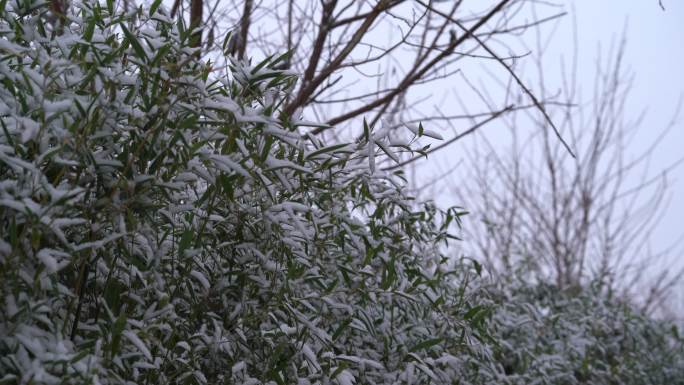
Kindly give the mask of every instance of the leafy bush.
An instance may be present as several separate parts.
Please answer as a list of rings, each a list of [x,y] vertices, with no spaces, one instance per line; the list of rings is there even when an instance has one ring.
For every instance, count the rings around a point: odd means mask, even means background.
[[[112,3],[77,2],[63,19],[52,19],[46,4],[20,0],[0,7],[0,60],[2,133],[0,137],[0,277],[3,303],[0,315],[0,383],[156,383],[408,383],[449,382],[459,374],[458,356],[472,349],[479,331],[463,319],[471,305],[457,280],[452,279],[440,246],[450,237],[446,229],[460,219],[457,210],[439,211],[430,203],[418,208],[404,192],[401,176],[374,169],[375,156],[393,156],[388,132],[365,127],[365,136],[355,143],[328,143],[300,134],[297,128],[310,123],[281,119],[278,110],[297,77],[273,68],[284,58],[269,58],[255,66],[233,62],[227,77],[198,59],[182,21],[172,22],[158,5],[126,15],[115,14]]]
[[[486,290],[497,304],[490,326],[496,343],[490,352],[498,369],[488,373],[480,372],[477,383],[537,384],[679,384],[684,378],[684,339],[679,335],[678,328],[669,322],[655,320],[634,310],[629,304],[613,296],[607,286],[597,281],[585,287],[577,287],[561,290],[555,285],[545,283],[529,284],[514,278],[504,283],[499,282]]]

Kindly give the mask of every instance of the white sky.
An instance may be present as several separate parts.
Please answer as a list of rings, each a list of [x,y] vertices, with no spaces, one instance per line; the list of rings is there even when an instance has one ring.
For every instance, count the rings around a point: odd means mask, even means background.
[[[653,140],[658,130],[667,124],[676,108],[678,101],[684,94],[684,2],[680,0],[662,0],[666,11],[661,10],[656,0],[594,0],[580,0],[576,3],[577,20],[581,21],[579,30],[580,44],[588,48],[597,41],[619,33],[623,25],[627,24],[627,62],[635,73],[634,86],[630,100],[630,109],[635,111],[646,108],[648,113],[640,130],[641,141],[636,141],[633,150],[638,151],[639,145]],[[669,207],[654,234],[652,240],[655,245],[665,245],[672,242],[684,233],[684,164],[669,172],[670,190]],[[651,167],[654,171],[665,167],[684,156],[684,110],[672,130],[653,158]],[[671,265],[684,266],[684,248],[680,247],[669,255]],[[684,284],[675,291],[674,306],[679,302],[679,311],[684,310]]]
[[[627,42],[625,61],[626,66],[634,75],[633,87],[629,95],[627,112],[635,118],[641,111],[646,111],[645,118],[635,139],[628,148],[627,153],[637,154],[644,150],[670,122],[684,93],[684,2],[680,0],[663,0],[664,12],[656,0],[576,0],[567,2],[569,15],[562,20],[545,54],[549,69],[547,73],[550,80],[559,74],[561,56],[570,57],[573,40],[573,12],[577,23],[580,83],[583,90],[591,92],[595,69],[595,59],[600,45],[604,51],[612,42],[620,39],[624,30]],[[667,177],[670,184],[669,205],[664,218],[653,235],[653,245],[665,245],[673,242],[684,233],[684,165],[668,171]],[[655,175],[684,156],[684,111],[681,112],[667,138],[659,147],[651,160],[651,174]],[[681,247],[671,256],[676,259],[684,259]]]
[[[680,97],[684,96],[684,3],[680,0],[663,0],[664,12],[659,6],[657,0],[600,0],[577,0],[575,6],[579,28],[579,43],[583,52],[595,52],[595,46],[599,41],[608,42],[611,37],[619,36],[626,25],[627,44],[626,62],[635,75],[633,88],[629,101],[630,111],[648,110],[640,131],[639,138],[633,145],[635,152],[654,139],[658,131],[667,125],[676,109]],[[671,199],[669,209],[654,236],[654,242],[660,244],[671,242],[684,232],[682,217],[684,213],[684,165],[667,173],[671,186]],[[679,116],[675,126],[652,160],[653,171],[664,168],[684,155],[684,113]],[[569,17],[563,29],[563,36],[567,42],[571,35],[564,31],[572,28]],[[554,44],[558,47],[563,44],[560,33]],[[590,75],[586,81],[592,81]]]
[[[624,32],[626,38],[625,67],[634,76],[632,88],[629,94],[626,112],[629,118],[637,118],[640,113],[645,111],[646,115],[635,137],[626,150],[626,158],[634,157],[646,149],[671,120],[684,93],[684,0],[662,0],[666,10],[662,11],[657,0],[576,0],[565,2],[565,10],[570,13],[559,22],[544,56],[544,75],[548,89],[560,89],[562,85],[561,76],[561,62],[570,60],[573,54],[573,19],[577,21],[578,65],[579,84],[585,96],[584,101],[592,95],[596,64],[596,57],[600,53],[608,57],[607,49],[611,43],[619,42]],[[660,223],[653,232],[651,242],[655,251],[673,243],[684,234],[684,164],[667,171],[669,205]],[[661,143],[651,159],[649,175],[655,176],[684,156],[684,109],[665,141]],[[450,154],[439,154],[439,162],[445,170],[445,164],[456,161],[453,155],[472,143],[470,138],[456,144]],[[502,149],[506,146],[504,136],[497,134],[498,126],[485,127],[479,134],[502,145]],[[684,266],[684,245],[680,244],[678,248],[670,251],[667,263],[680,267]],[[534,74],[523,73],[528,85],[534,90]],[[534,33],[522,37],[534,50]],[[628,186],[638,184],[638,180],[626,182]],[[451,197],[453,204],[458,204],[458,197]],[[679,300],[684,304],[684,295],[680,295]],[[532,69],[532,65],[523,64],[525,68]],[[679,291],[684,294],[684,284]],[[470,76],[477,72],[472,68]],[[658,266],[666,269],[670,266]]]

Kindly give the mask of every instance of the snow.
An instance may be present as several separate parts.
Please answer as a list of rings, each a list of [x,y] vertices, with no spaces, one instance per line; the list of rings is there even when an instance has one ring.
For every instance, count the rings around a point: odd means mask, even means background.
[[[439,140],[443,140],[443,137],[438,133],[434,131],[426,129],[423,129],[422,135],[425,136],[435,139]],[[414,124],[405,124],[405,128],[406,126],[413,134],[417,136],[421,136],[419,126],[418,126]]]
[[[0,38],[0,50],[7,52],[14,55],[21,55],[27,51],[27,49],[26,48],[19,45],[14,44],[10,42],[4,38]]]
[[[371,138],[368,143],[367,148],[368,154],[369,170],[372,175],[375,171],[375,150],[374,146],[375,142]]]
[[[40,125],[33,120],[29,118],[22,117],[20,118],[16,118],[17,124],[21,130],[21,139],[20,139],[22,143],[26,143],[31,140],[35,139],[40,130]]]
[[[196,270],[191,270],[190,275],[198,281],[202,286],[205,290],[209,290],[211,286],[208,280],[205,276],[205,275],[200,272]]]
[[[356,382],[354,375],[349,371],[345,369],[341,371],[338,374],[335,379],[339,385],[354,385]]]
[[[233,374],[240,372],[244,370],[246,366],[244,361],[239,361],[241,362],[238,362],[232,366],[231,370]]]
[[[308,344],[304,343],[301,348],[304,355],[308,361],[314,368],[314,370],[319,371],[321,370],[321,367],[316,356],[316,355]]]
[[[266,164],[267,164],[270,170],[274,170],[282,168],[286,168],[295,170],[307,173],[313,173],[309,168],[298,165],[290,161],[276,158],[272,157],[268,157],[266,160]]]
[[[66,253],[51,249],[41,249],[37,254],[37,258],[44,264],[49,274],[50,273],[54,273],[60,270],[69,264],[68,260],[65,260],[70,256]],[[60,264],[60,259],[62,261]]]
[[[250,174],[241,166],[230,158],[230,156],[213,154],[208,157],[213,162],[216,167],[225,172],[230,173],[235,172],[245,177],[250,178]]]
[[[68,100],[52,101],[47,100],[43,102],[43,109],[49,117],[51,115],[69,111],[72,105],[72,101],[67,99]]]
[[[149,361],[152,361],[152,355],[149,350],[145,344],[138,336],[134,331],[127,330],[122,332],[122,333]]]

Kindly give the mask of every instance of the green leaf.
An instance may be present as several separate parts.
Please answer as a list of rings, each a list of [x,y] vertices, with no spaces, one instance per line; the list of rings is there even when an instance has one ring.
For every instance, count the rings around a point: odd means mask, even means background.
[[[271,148],[274,142],[274,139],[271,135],[267,136],[260,156],[260,160],[261,162],[265,162],[268,157]]]
[[[482,269],[482,265],[478,262],[475,260],[473,260],[473,265],[475,269],[478,276],[481,276]]]
[[[0,385],[11,385],[18,384],[19,382],[17,376],[9,373],[0,378]]]
[[[9,132],[4,119],[0,119],[0,125],[2,126],[3,132],[8,143],[13,147],[15,147],[15,144],[12,136]]]
[[[178,249],[179,256],[183,256],[184,251],[187,250],[191,243],[193,239],[193,233],[190,229],[186,229],[183,233],[179,242]]]
[[[474,317],[477,313],[484,309],[484,306],[482,305],[476,305],[468,310],[463,316],[464,320],[469,320]]]
[[[464,316],[464,320],[466,320],[474,327],[479,328],[484,325],[484,321],[491,313],[491,308],[483,305],[477,305],[468,310]]]
[[[380,141],[376,141],[375,144],[390,158],[396,163],[400,163],[400,159],[383,143]]]
[[[153,16],[161,4],[162,0],[154,0],[150,7],[149,15],[152,16]]]
[[[151,66],[158,66],[159,64],[169,51],[171,47],[171,45],[170,44],[166,44],[157,50],[157,52],[151,63],[150,62]]]
[[[388,290],[396,280],[396,273],[394,265],[395,260],[394,255],[389,262],[384,262],[384,268],[382,272],[381,279],[380,287],[384,290]]]
[[[185,130],[189,129],[196,126],[197,120],[198,119],[197,115],[193,114],[182,120],[179,124],[178,129],[182,131]]]
[[[330,378],[335,378],[344,370],[348,367],[348,364],[344,361],[342,361],[335,371],[331,374]]]
[[[92,353],[89,349],[84,349],[83,347],[85,346],[81,346],[81,351],[72,357],[70,358],[69,363],[74,364]]]
[[[363,134],[362,141],[366,141],[370,140],[370,129],[366,120],[364,116],[363,123]]]
[[[269,67],[273,67],[277,65],[279,63],[288,60],[291,56],[294,50],[292,49],[291,49],[277,57],[270,62]]]
[[[292,122],[292,124],[296,127],[308,127],[325,128],[329,128],[333,127],[329,125],[324,123],[310,122],[300,121],[298,122]]]
[[[16,218],[13,216],[11,217],[9,233],[10,237],[10,241],[12,248],[12,249],[16,249],[18,246],[18,231],[16,222]]]
[[[92,38],[93,37],[96,24],[96,22],[95,18],[91,18],[88,22],[88,23],[84,32],[83,33],[83,39],[86,41],[91,42]]]
[[[142,46],[135,35],[130,32],[123,22],[119,23],[119,24],[122,29],[127,40],[129,41],[137,55],[140,59],[147,63],[149,60]]]
[[[266,73],[255,76],[249,80],[253,83],[255,83],[266,79],[273,78],[277,78],[281,76],[282,76],[282,74],[278,72],[269,72],[271,73]]]
[[[123,331],[125,328],[127,321],[127,316],[123,310],[119,315],[114,324],[112,330],[111,342],[110,351],[112,357],[118,354],[120,347],[121,336]]]
[[[351,324],[352,320],[352,318],[347,318],[349,319],[344,320],[340,325],[335,331],[332,336],[332,341],[336,341],[345,329]]]
[[[260,71],[262,68],[268,64],[273,56],[274,55],[270,55],[267,57],[254,67],[251,70],[251,74],[253,75]]]
[[[232,35],[232,31],[229,31],[226,35],[223,40],[222,47],[222,49],[225,55],[229,55],[228,54],[226,51],[228,44],[230,41]]]
[[[335,151],[346,147],[349,146],[349,143],[341,143],[343,144],[339,144],[323,147],[310,153],[306,155],[305,160],[308,160],[313,158],[319,155],[331,152],[335,152]]]
[[[415,352],[421,350],[428,349],[433,346],[437,345],[443,341],[445,339],[441,338],[432,338],[434,339],[430,339],[420,342],[408,350],[411,352]]]

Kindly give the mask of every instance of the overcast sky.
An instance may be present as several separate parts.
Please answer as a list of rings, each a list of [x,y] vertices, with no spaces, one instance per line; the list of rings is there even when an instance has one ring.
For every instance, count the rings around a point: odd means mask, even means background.
[[[544,74],[550,85],[555,80],[560,88],[560,63],[572,56],[574,21],[576,21],[579,58],[578,66],[579,83],[585,95],[591,93],[595,78],[596,58],[598,54],[607,55],[606,49],[625,34],[626,42],[625,65],[634,77],[632,90],[629,94],[626,113],[635,119],[643,110],[647,113],[635,138],[626,150],[627,158],[635,156],[647,148],[671,121],[684,93],[684,0],[663,0],[664,12],[656,0],[578,0],[565,2],[569,14],[559,22],[549,46],[544,55]],[[669,189],[667,197],[669,205],[652,237],[652,244],[655,251],[680,239],[684,233],[684,165],[667,170]],[[682,111],[668,135],[655,152],[650,164],[650,175],[654,176],[684,157],[684,111]],[[684,246],[680,243],[678,247],[670,252],[666,263],[680,267],[684,266]],[[680,288],[679,301],[684,300],[684,283]],[[496,140],[496,134],[491,132],[481,133]],[[638,179],[630,183],[637,185]]]
[[[580,77],[583,90],[591,90],[594,73],[594,62],[599,44],[605,50],[612,40],[619,39],[624,31],[626,35],[626,52],[625,63],[634,76],[633,87],[628,100],[628,114],[636,114],[645,109],[646,115],[636,140],[632,142],[630,150],[634,155],[645,148],[671,120],[679,102],[684,95],[684,2],[680,0],[663,0],[664,12],[660,7],[657,0],[575,0],[574,8],[568,6],[567,11],[575,13],[580,57]],[[670,184],[669,207],[653,238],[655,244],[667,244],[680,237],[684,231],[684,165],[671,170],[667,174]],[[652,159],[651,168],[653,175],[684,156],[684,111],[679,115],[675,125]],[[571,15],[562,20],[546,55],[549,66],[549,75],[557,74],[560,57],[572,45],[573,19]],[[681,246],[678,258],[684,259]]]
[[[627,22],[627,62],[636,75],[630,101],[631,108],[635,110],[646,108],[648,112],[640,133],[644,143],[652,140],[658,129],[667,125],[679,100],[684,94],[684,2],[680,0],[662,0],[665,11],[659,8],[656,0],[597,1],[581,0],[575,2],[577,17],[580,22],[580,41],[582,45],[590,46],[600,39],[618,33]],[[684,165],[668,172],[668,179],[671,184],[669,207],[652,240],[657,244],[667,244],[680,237],[684,230]],[[684,156],[684,113],[679,116],[669,136],[656,153],[653,160],[653,169],[664,168]],[[670,255],[672,265],[684,266],[684,248],[680,247]],[[679,294],[680,304],[684,302],[684,285],[680,285]]]
[[[573,34],[577,32],[578,72],[578,85],[583,90],[584,102],[590,101],[595,81],[597,55],[609,56],[608,48],[624,36],[626,40],[624,67],[633,77],[632,88],[629,94],[625,113],[627,119],[635,119],[644,111],[645,115],[636,135],[624,152],[626,159],[632,159],[647,149],[670,122],[684,93],[684,0],[663,0],[664,12],[656,0],[576,0],[561,2],[568,14],[555,25],[545,25],[543,33],[554,33],[544,54],[543,69],[546,87],[551,90],[562,88],[561,62],[569,63],[573,56]],[[652,251],[657,252],[681,238],[684,232],[684,165],[667,170],[668,192],[666,199],[669,205],[651,238]],[[682,111],[668,135],[655,152],[650,162],[649,177],[655,177],[684,156],[684,111]],[[419,175],[440,175],[458,161],[473,143],[474,138],[468,138],[420,163]],[[534,31],[520,38],[529,48],[503,42],[497,47],[502,55],[509,46],[517,54],[525,53],[526,49],[532,50],[516,67],[532,90],[536,82],[532,59],[535,54]],[[440,205],[463,204],[463,199],[450,193],[448,183],[457,183],[463,176],[454,174],[432,186],[433,190],[424,192],[423,198],[435,197]],[[489,89],[497,87],[482,70],[482,60],[462,65],[462,75],[470,79],[482,77],[480,84]],[[501,147],[497,151],[505,151],[507,137],[502,127],[493,124],[477,132]],[[667,269],[669,264],[684,267],[684,243],[669,253],[668,261],[657,267]],[[431,86],[425,93],[437,94],[440,87],[461,94],[465,93],[463,85],[451,82]],[[477,98],[471,95],[464,97],[471,108],[477,112]],[[556,13],[553,8],[540,6],[541,18]],[[639,184],[640,180],[635,178],[626,182],[625,188]],[[523,133],[531,128],[522,125],[515,128]],[[504,80],[508,75],[502,70],[496,77]],[[465,220],[478,220],[477,212]],[[496,64],[487,66],[493,71],[500,70]],[[451,137],[452,133],[446,132],[444,137]],[[450,100],[443,108],[450,108]],[[684,292],[684,284],[679,291]]]
[[[609,0],[603,1],[579,0],[574,2],[579,26],[579,41],[582,49],[588,52],[600,41],[606,42],[613,36],[619,35],[626,24],[627,43],[626,61],[635,75],[633,91],[630,95],[630,109],[635,112],[644,108],[648,111],[640,133],[641,141],[635,141],[633,150],[638,152],[640,145],[653,140],[658,130],[667,125],[673,114],[679,100],[684,94],[684,3],[680,0],[663,0],[664,12],[659,6],[657,0]],[[684,165],[667,173],[671,184],[671,199],[669,209],[654,238],[655,242],[666,243],[679,237],[684,230]],[[667,139],[656,153],[652,163],[653,170],[666,167],[684,155],[684,114],[681,114]],[[572,23],[568,23],[554,44],[562,46],[561,35],[568,42]]]

